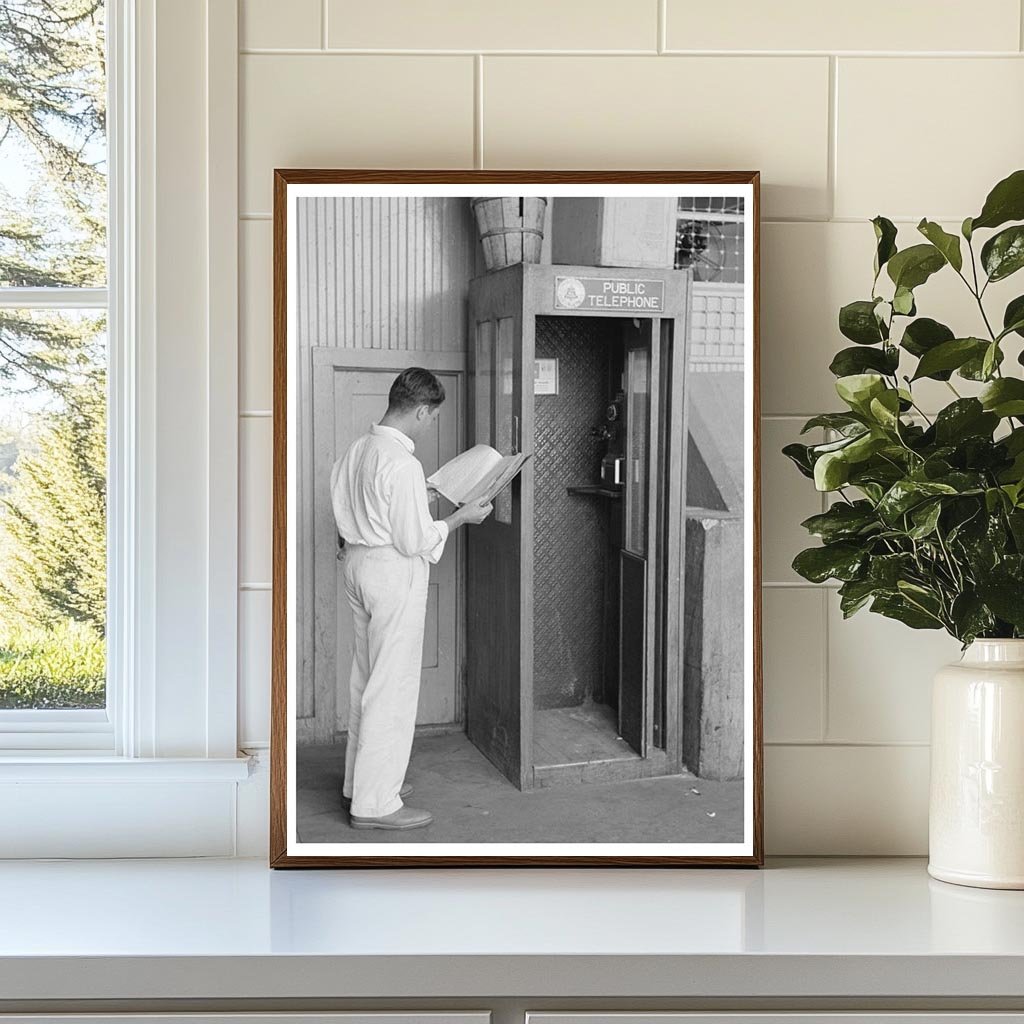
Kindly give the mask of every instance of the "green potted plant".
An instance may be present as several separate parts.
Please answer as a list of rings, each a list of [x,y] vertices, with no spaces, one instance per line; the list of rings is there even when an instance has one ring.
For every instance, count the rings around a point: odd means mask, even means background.
[[[993,187],[977,216],[965,218],[958,235],[925,218],[916,226],[921,238],[900,249],[895,225],[883,216],[874,217],[874,278],[870,297],[850,302],[839,311],[838,330],[852,344],[837,353],[829,365],[843,409],[810,418],[803,431],[825,428],[824,443],[787,445],[783,453],[831,499],[827,510],[801,524],[822,542],[797,554],[793,569],[810,582],[836,581],[844,618],[866,608],[916,629],[943,629],[962,642],[962,661],[939,672],[933,690],[929,872],[944,880],[984,886],[1024,888],[1024,559],[1024,385],[1018,336],[1024,337],[1024,293],[1011,300],[999,314],[985,304],[987,288],[1024,267],[1024,170],[1018,170]],[[977,304],[976,326],[947,325],[919,313],[914,292],[936,273],[956,275]],[[949,390],[949,403],[930,416],[919,401],[921,381],[932,381]]]

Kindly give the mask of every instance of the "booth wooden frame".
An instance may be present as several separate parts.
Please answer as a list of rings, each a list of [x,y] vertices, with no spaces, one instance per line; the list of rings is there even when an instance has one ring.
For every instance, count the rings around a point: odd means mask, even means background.
[[[273,248],[273,480],[271,708],[270,867],[310,867],[383,868],[408,867],[632,867],[716,866],[761,867],[764,860],[761,587],[760,424],[760,362],[759,329],[760,277],[760,174],[756,171],[610,171],[315,169],[276,169],[274,175]],[[753,309],[753,337],[744,341],[753,346],[753,504],[754,555],[752,568],[753,604],[753,730],[749,739],[753,746],[753,775],[743,783],[752,787],[753,809],[752,853],[748,855],[708,856],[641,855],[579,856],[494,855],[450,856],[359,855],[356,844],[351,855],[330,856],[289,854],[287,842],[287,634],[288,616],[286,587],[287,571],[287,309],[287,191],[289,185],[446,184],[491,185],[512,183],[537,184],[679,185],[734,184],[752,185],[753,272],[750,284]]]

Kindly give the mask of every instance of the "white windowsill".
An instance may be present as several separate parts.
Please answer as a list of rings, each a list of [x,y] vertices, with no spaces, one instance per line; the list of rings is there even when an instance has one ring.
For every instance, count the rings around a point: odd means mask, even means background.
[[[0,783],[43,782],[145,782],[229,782],[245,780],[250,774],[251,758],[244,756],[232,758],[131,758],[108,755],[90,755],[80,751],[43,753],[27,752],[0,755]]]
[[[996,999],[1024,1006],[1024,894],[965,889],[930,880],[920,859],[770,859],[764,871],[724,868],[695,870],[621,869],[270,871],[264,859],[0,863],[0,906],[19,927],[0,929],[0,1013],[6,1001],[44,1002],[94,1005],[120,1000],[152,1010],[151,1001],[184,1004],[198,1022],[212,1017],[196,1010],[267,1000],[268,1020],[297,1000],[378,1001],[389,1010],[396,1000],[463,1000],[481,1003],[569,998],[585,1001],[661,999],[675,1006],[772,1002],[841,1000],[848,1010],[902,999],[936,1008],[936,1000],[955,1000],[976,1010]],[[846,1020],[869,1019],[859,1011]]]

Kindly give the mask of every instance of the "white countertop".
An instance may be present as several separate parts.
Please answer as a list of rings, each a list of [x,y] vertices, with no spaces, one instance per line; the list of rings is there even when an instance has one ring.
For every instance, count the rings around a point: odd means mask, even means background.
[[[223,998],[530,997],[588,995],[704,998],[777,996],[1024,997],[1024,893],[972,890],[931,880],[917,859],[796,859],[770,861],[767,869],[700,869],[271,871],[260,861],[216,860],[74,862],[6,862],[0,867],[0,1000],[108,999]]]

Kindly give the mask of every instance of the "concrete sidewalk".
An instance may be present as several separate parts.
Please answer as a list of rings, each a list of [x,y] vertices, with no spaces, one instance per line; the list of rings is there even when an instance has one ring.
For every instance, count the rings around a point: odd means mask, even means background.
[[[717,782],[686,776],[570,786],[521,792],[505,779],[461,733],[416,737],[407,780],[415,788],[409,804],[432,811],[435,820],[430,827],[404,832],[351,829],[339,799],[344,765],[344,744],[297,748],[298,837],[300,842],[394,843],[455,842],[673,842],[714,843],[742,841],[743,781]]]

